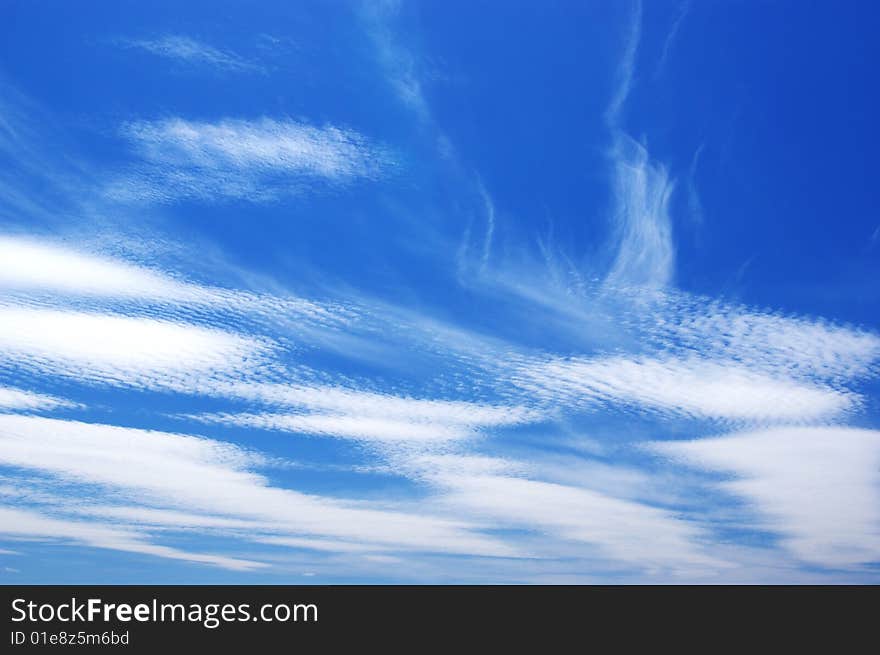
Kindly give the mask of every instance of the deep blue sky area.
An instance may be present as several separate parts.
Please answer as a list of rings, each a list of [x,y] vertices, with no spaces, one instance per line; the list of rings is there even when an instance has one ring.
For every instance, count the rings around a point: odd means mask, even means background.
[[[880,9],[872,2],[721,0],[478,2],[0,2],[0,582],[876,582],[880,552],[880,212],[876,172]]]

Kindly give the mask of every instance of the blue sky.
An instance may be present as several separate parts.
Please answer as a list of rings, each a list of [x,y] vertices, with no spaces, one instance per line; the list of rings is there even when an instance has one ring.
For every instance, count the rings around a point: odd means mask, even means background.
[[[870,3],[733,2],[190,2],[2,2],[0,19],[0,581],[5,583],[680,582],[880,582],[880,313],[880,219],[873,157],[878,148],[877,11]]]

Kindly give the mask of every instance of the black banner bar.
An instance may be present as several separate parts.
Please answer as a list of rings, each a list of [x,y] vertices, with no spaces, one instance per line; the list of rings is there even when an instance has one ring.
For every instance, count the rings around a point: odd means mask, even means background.
[[[655,645],[679,645],[713,635],[705,645],[710,653],[723,643],[753,649],[773,636],[784,641],[805,639],[814,645],[823,641],[837,652],[850,640],[867,637],[874,644],[880,595],[877,587],[696,587],[534,586],[0,586],[6,628],[0,652],[56,651],[205,652],[215,649],[283,648],[285,652],[306,647],[329,653],[353,643],[363,648],[391,648],[419,652],[441,645],[464,648],[476,638],[497,645],[538,645],[541,652],[555,652],[567,644],[581,644],[577,650],[596,650],[603,640],[613,639],[614,651],[649,642]]]

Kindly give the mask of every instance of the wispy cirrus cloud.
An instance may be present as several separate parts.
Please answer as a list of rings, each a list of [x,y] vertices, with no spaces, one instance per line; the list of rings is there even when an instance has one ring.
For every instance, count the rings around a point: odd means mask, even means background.
[[[674,184],[663,164],[652,161],[646,148],[622,132],[617,132],[611,154],[614,183],[613,192],[614,206],[612,220],[612,246],[617,252],[606,277],[606,283],[613,288],[639,287],[666,287],[672,280],[674,272],[674,250],[669,203]]]
[[[677,13],[671,24],[663,43],[660,55],[657,61],[653,76],[655,80],[663,74],[664,70],[682,26],[691,9],[691,4],[690,0],[683,0],[679,5]]]
[[[109,197],[119,200],[147,200],[167,202],[180,198],[214,201],[231,198],[260,202],[303,191],[303,186],[344,184],[359,179],[376,179],[393,167],[394,161],[389,150],[352,130],[331,126],[320,127],[288,119],[261,118],[256,120],[224,119],[215,122],[191,121],[179,117],[156,121],[131,122],[123,126],[121,133],[143,159],[133,172],[111,183],[107,190]]]
[[[204,66],[220,70],[232,72],[263,72],[263,68],[258,64],[250,61],[228,50],[224,50],[184,35],[169,34],[153,38],[131,39],[117,39],[117,43],[125,47],[132,48],[179,62],[183,62],[195,66]]]
[[[636,69],[637,57],[642,34],[642,20],[643,8],[641,0],[634,0],[633,7],[626,29],[623,48],[614,75],[614,84],[609,102],[605,112],[605,122],[612,128],[618,128],[625,104],[632,90]]]
[[[609,247],[615,255],[606,276],[606,284],[613,288],[666,288],[674,277],[674,246],[669,204],[675,183],[664,164],[653,160],[646,146],[630,136],[623,127],[624,110],[635,81],[637,57],[642,33],[642,1],[636,0],[628,26],[623,51],[615,76],[615,83],[610,101],[605,113],[605,121],[611,133],[612,143],[609,153],[613,183],[612,191],[611,236]]]
[[[373,42],[378,61],[385,71],[387,80],[401,102],[413,111],[423,121],[430,121],[430,109],[425,97],[419,67],[419,63],[412,51],[399,42],[399,35],[393,30],[393,24],[400,10],[400,2],[363,3],[360,9],[368,34]]]

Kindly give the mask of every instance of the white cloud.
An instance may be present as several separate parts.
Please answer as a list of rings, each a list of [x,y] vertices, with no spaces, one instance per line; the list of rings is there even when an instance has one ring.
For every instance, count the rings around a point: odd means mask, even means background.
[[[371,169],[371,153],[364,150],[366,142],[359,134],[333,127],[320,128],[288,120],[281,121],[265,118],[257,121],[225,120],[215,123],[187,121],[179,118],[155,122],[129,123],[123,131],[149,159],[177,165],[211,168],[259,168],[283,170],[332,178],[364,174]]]
[[[423,423],[412,421],[405,421],[366,416],[335,414],[216,414],[191,417],[209,423],[218,423],[292,432],[340,437],[369,441],[388,442],[431,442],[461,439],[471,436],[471,432],[463,426],[438,423]]]
[[[271,486],[265,478],[250,469],[261,462],[260,458],[231,444],[191,436],[25,416],[0,415],[0,464],[39,471],[65,481],[89,485],[93,492],[103,491],[117,503],[125,500],[148,507],[268,523],[275,536],[340,539],[357,543],[370,543],[383,548],[495,556],[513,556],[517,552],[505,543],[476,532],[480,525],[460,520],[388,509],[388,502],[377,510],[362,502],[348,502]],[[166,522],[173,526],[175,517]]]
[[[481,257],[481,269],[485,270],[489,262],[492,247],[496,221],[494,202],[481,181],[478,186],[484,204],[486,216],[486,228]]]
[[[398,420],[407,422],[434,423],[464,427],[468,426],[481,427],[522,424],[542,420],[541,411],[524,406],[412,397],[339,386],[324,385],[312,386],[246,382],[230,384],[223,390],[229,395],[280,407],[309,410],[323,413]]]
[[[708,301],[702,297],[672,296],[669,306],[659,309],[660,315],[646,314],[646,320],[651,321],[653,334],[659,342],[707,354],[716,358],[737,362],[754,369],[800,379],[823,378],[833,380],[843,380],[868,375],[875,371],[872,367],[880,356],[880,337],[873,333],[843,325],[836,325],[822,319],[786,316],[768,312],[760,312],[741,306]]]
[[[51,375],[64,375],[79,379],[103,381],[125,385],[171,387],[189,386],[206,375],[240,372],[259,362],[269,349],[268,342],[205,327],[141,317],[0,305],[0,364],[8,368],[21,368]]]
[[[674,272],[675,254],[669,210],[669,202],[674,186],[666,168],[661,164],[652,160],[646,147],[628,135],[621,127],[624,106],[632,90],[642,29],[642,4],[640,0],[635,5],[629,22],[623,54],[619,63],[611,99],[605,113],[605,120],[612,133],[613,142],[610,154],[613,180],[612,239],[610,246],[615,255],[604,282],[613,289],[633,287],[663,288],[671,282]]]
[[[243,542],[352,555],[403,551],[498,556],[585,554],[635,567],[719,568],[706,553],[712,535],[668,508],[681,500],[648,470],[539,454],[509,459],[519,444],[501,429],[547,420],[548,440],[567,430],[570,415],[619,407],[654,412],[653,419],[709,419],[748,423],[801,423],[839,417],[862,406],[853,381],[877,372],[880,341],[875,334],[810,318],[786,317],[668,291],[676,266],[669,203],[674,184],[670,171],[651,157],[646,146],[623,133],[623,108],[634,84],[642,18],[638,2],[606,120],[612,136],[613,250],[606,275],[593,278],[574,264],[559,268],[554,293],[528,279],[531,271],[516,269],[516,302],[504,298],[476,319],[487,333],[506,332],[515,344],[440,322],[377,302],[342,303],[340,313],[295,299],[203,286],[161,270],[54,243],[0,236],[0,290],[13,292],[0,305],[0,369],[124,386],[110,402],[131,406],[132,390],[161,389],[223,396],[222,412],[190,419],[341,437],[369,443],[387,460],[375,466],[423,486],[395,495],[370,487],[371,500],[322,497],[281,486],[258,472],[264,460],[232,444],[177,434],[0,414],[0,463],[12,469],[13,499],[32,508],[0,512],[0,532],[23,538],[56,539],[243,568],[256,562],[184,553],[153,542],[194,532]],[[395,165],[387,149],[352,130],[285,119],[173,119],[127,122],[121,132],[141,159],[108,190],[114,198],[270,200],[302,189],[376,179]],[[876,435],[867,431],[787,428],[700,442],[656,445],[657,450],[736,477],[720,487],[745,499],[804,561],[843,567],[877,560]],[[396,92],[426,123],[431,121],[419,76],[420,60],[392,37],[392,12],[368,8],[381,61]],[[250,61],[186,37],[168,36],[128,44],[168,58],[230,70],[254,70]],[[477,257],[487,285],[504,253],[492,251],[497,221],[492,200],[481,186],[487,225]],[[14,411],[59,408],[65,402],[44,394],[0,387],[0,408]],[[365,358],[366,351],[388,376],[368,381],[347,378],[358,367],[335,365],[343,358]],[[16,130],[0,125],[5,151],[38,170]],[[42,201],[10,186],[8,205],[27,209]],[[558,575],[570,575],[584,560],[556,558]],[[481,436],[505,457],[478,454],[475,444]],[[90,175],[70,174],[78,201]],[[290,364],[283,344],[294,344],[305,356]],[[52,216],[31,208],[22,221]],[[322,368],[301,375],[300,360]],[[706,518],[717,522],[722,513],[713,507]],[[548,447],[526,431],[516,435]],[[588,422],[571,427],[580,437]]]
[[[229,393],[242,397],[283,406],[304,408],[379,418],[422,421],[435,421],[458,425],[508,425],[539,419],[538,412],[522,407],[501,406],[460,401],[450,401],[416,398],[352,389],[336,386],[320,386],[314,387],[274,384],[241,384],[230,386]]]
[[[679,6],[678,11],[670,27],[664,40],[660,55],[657,60],[653,76],[656,79],[662,75],[682,25],[690,10],[690,0],[683,0]]]
[[[685,359],[661,359],[610,357],[593,359],[580,358],[557,359],[522,369],[515,380],[548,402],[585,407],[615,404],[701,418],[753,421],[769,421],[776,420],[801,421],[821,419],[839,414],[857,405],[858,397],[851,393],[824,386],[799,382],[783,377],[778,379],[731,362],[695,358]]]
[[[193,64],[200,64],[224,70],[238,72],[261,71],[261,67],[229,51],[223,50],[217,48],[183,35],[166,35],[152,39],[128,39],[119,41],[122,45],[140,49],[153,54],[168,58]]]
[[[641,0],[637,0],[629,22],[623,52],[615,74],[615,86],[613,90],[611,99],[605,113],[605,121],[612,129],[617,127],[620,121],[623,108],[631,91],[636,67],[636,59],[641,38],[642,28],[642,5]]]
[[[161,273],[123,261],[81,251],[52,243],[33,239],[0,235],[0,288],[29,291],[46,290],[60,293],[145,298],[171,298],[192,300],[198,297],[197,289]]]
[[[537,535],[537,539],[521,536],[523,542],[537,558],[573,557],[602,563],[599,567],[626,565],[646,571],[668,570],[706,573],[726,569],[730,564],[709,553],[709,534],[693,522],[682,519],[672,511],[651,505],[635,496],[658,496],[657,489],[651,489],[650,477],[621,466],[605,465],[583,458],[567,459],[564,474],[572,483],[547,481],[553,459],[542,453],[522,453],[517,458],[485,455],[463,450],[442,453],[399,451],[390,458],[391,468],[436,490],[435,502],[457,516],[493,525],[497,529],[512,529]]]
[[[109,256],[96,249],[73,247],[61,241],[0,234],[0,289],[9,290],[20,301],[43,299],[49,294],[66,303],[88,301],[96,305],[96,300],[134,302],[141,305],[163,305],[153,310],[171,316],[197,313],[199,317],[215,321],[223,316],[234,316],[241,321],[244,317],[261,322],[284,322],[294,318],[303,329],[345,323],[350,313],[340,306],[321,305],[289,294],[283,296],[198,284],[172,272],[130,261],[118,256]],[[118,304],[111,307],[119,310]]]
[[[218,555],[190,552],[151,543],[147,535],[137,531],[121,529],[90,521],[57,519],[36,512],[20,509],[0,508],[0,535],[22,539],[38,539],[50,541],[72,542],[92,547],[115,550],[212,565],[233,570],[251,570],[265,567],[263,563]]]
[[[623,133],[615,135],[615,144],[612,153],[614,181],[614,206],[612,220],[613,238],[612,246],[617,253],[606,278],[606,283],[610,288],[642,287],[661,288],[667,286],[673,279],[675,255],[669,206],[673,185],[664,166],[650,160],[647,148]]]
[[[482,428],[517,425],[538,421],[543,417],[540,413],[522,406],[505,406],[456,401],[421,399],[329,386],[310,387],[259,383],[234,383],[217,387],[226,395],[297,409],[296,413],[233,414],[225,413],[199,415],[189,417],[207,423],[218,423],[382,442],[438,442],[463,439],[473,436]]]
[[[69,509],[61,498],[53,498],[52,503],[73,511],[81,515],[154,528],[163,528],[202,531],[208,529],[243,531],[272,531],[269,523],[239,518],[150,507],[126,505],[84,505]]]
[[[761,517],[755,527],[781,534],[782,545],[802,561],[828,567],[845,568],[880,562],[880,431],[839,427],[785,427],[691,441],[655,442],[647,446],[651,451],[708,471],[729,474],[735,477],[715,483],[719,489],[743,500]]]
[[[173,118],[154,122],[136,122],[125,125],[122,132],[133,144],[146,163],[141,169],[110,186],[109,194],[119,199],[144,198],[161,201],[182,197],[193,197],[203,200],[233,197],[255,201],[263,201],[298,191],[306,181],[313,186],[316,181],[332,184],[344,183],[359,178],[377,178],[392,164],[389,153],[354,131],[331,126],[317,127],[296,121],[265,118],[254,121],[227,119],[212,123]]]
[[[439,476],[477,476],[511,474],[522,474],[530,465],[519,461],[484,455],[447,453],[413,454],[409,453],[403,458],[394,462],[395,466],[406,471],[408,475],[430,481]]]
[[[420,77],[419,62],[412,52],[400,43],[392,28],[399,11],[399,4],[395,2],[374,2],[361,5],[360,10],[366,26],[368,35],[372,40],[375,47],[378,61],[385,70],[387,80],[401,102],[410,109],[422,120],[429,120],[430,110],[424,94]]]
[[[593,545],[603,557],[643,568],[668,567],[694,570],[724,568],[725,564],[707,554],[698,544],[706,535],[693,524],[676,518],[671,512],[644,504],[616,498],[590,489],[502,475],[472,475],[440,474],[435,481],[447,489],[442,501],[460,515],[498,521],[507,526],[550,532],[555,538]]]
[[[65,400],[52,396],[6,387],[0,387],[0,410],[33,410],[54,409],[66,407],[72,407],[76,404]]]
[[[261,537],[256,540],[261,543],[286,547],[322,551],[345,553],[365,553],[374,552],[382,548],[375,545],[336,540],[290,537]]]

